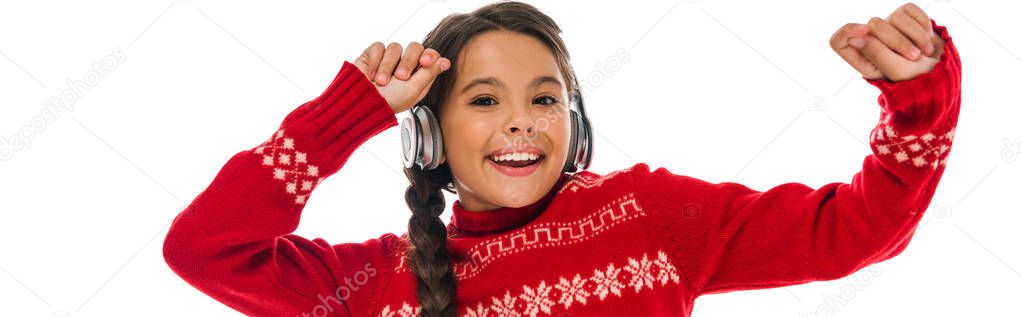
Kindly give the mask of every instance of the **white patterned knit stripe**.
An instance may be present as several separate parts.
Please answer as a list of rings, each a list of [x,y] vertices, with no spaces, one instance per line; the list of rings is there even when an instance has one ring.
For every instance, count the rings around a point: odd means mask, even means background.
[[[590,305],[597,301],[605,301],[611,298],[620,298],[630,294],[636,294],[672,284],[681,284],[677,269],[664,251],[658,251],[652,259],[646,252],[637,257],[629,257],[621,263],[612,262],[589,271],[561,276],[550,283],[544,280],[523,285],[520,289],[508,289],[501,295],[491,297],[489,301],[484,301],[468,306],[466,314],[461,315],[470,317],[495,316],[499,317],[546,316],[552,315],[555,308],[569,309],[573,306]],[[405,301],[399,304],[384,306],[379,315],[381,317],[408,317],[417,316],[420,308]]]
[[[309,163],[307,153],[296,149],[292,138],[286,136],[284,130],[280,129],[268,140],[254,149],[254,153],[262,156],[262,165],[271,167],[272,177],[283,183],[283,190],[294,198],[294,204],[304,204],[312,190],[323,180],[319,173],[318,167]]]

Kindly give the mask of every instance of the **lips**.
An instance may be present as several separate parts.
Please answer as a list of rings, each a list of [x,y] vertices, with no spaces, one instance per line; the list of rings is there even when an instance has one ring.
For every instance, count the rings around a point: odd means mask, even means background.
[[[520,169],[535,166],[545,158],[545,156],[542,150],[533,146],[520,146],[518,147],[506,147],[492,152],[486,157],[492,163],[502,167],[513,169]]]
[[[488,154],[489,158],[490,157],[519,152],[517,153],[523,153],[534,154],[542,156],[544,153],[540,148],[533,146],[526,145],[522,146],[511,146],[503,147]]]

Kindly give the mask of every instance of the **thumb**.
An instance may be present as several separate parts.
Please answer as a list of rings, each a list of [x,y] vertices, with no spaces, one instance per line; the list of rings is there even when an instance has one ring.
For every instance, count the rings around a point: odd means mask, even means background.
[[[434,79],[430,81],[427,85],[422,88],[419,94],[415,98],[415,103],[417,103],[423,99],[427,94],[432,86],[434,81],[435,81],[435,76]]]
[[[441,57],[439,60],[428,67],[421,67],[417,70],[414,73],[408,81],[413,87],[417,87],[421,91],[429,88],[433,80],[441,73],[450,68],[451,62],[449,59]]]

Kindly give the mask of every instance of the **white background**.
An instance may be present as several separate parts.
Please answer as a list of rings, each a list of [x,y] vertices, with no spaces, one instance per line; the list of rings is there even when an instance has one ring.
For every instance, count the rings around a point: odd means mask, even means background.
[[[239,315],[187,285],[164,264],[160,247],[170,220],[209,183],[230,156],[265,140],[289,111],[323,90],[345,60],[352,60],[372,41],[419,41],[446,14],[471,11],[486,2],[240,2],[225,3],[202,1],[36,2],[0,3],[0,137],[26,141],[32,146],[11,151],[0,164],[0,316]],[[902,1],[699,1],[675,2],[534,2],[561,25],[576,69],[584,81],[588,112],[597,130],[593,171],[601,174],[640,162],[710,181],[736,181],[761,190],[792,180],[816,187],[832,181],[849,182],[869,150],[865,142],[879,114],[877,91],[831,50],[827,39],[841,24],[888,16]],[[1022,253],[1015,242],[1021,239],[1022,132],[1018,74],[1022,69],[1022,37],[1018,36],[1017,2],[917,1],[938,24],[947,26],[961,54],[964,71],[961,115],[948,166],[922,225],[904,254],[843,279],[784,288],[704,296],[697,301],[694,316],[828,316],[1022,315]],[[409,213],[402,196],[408,181],[400,174],[399,129],[391,128],[364,144],[340,172],[320,186],[307,206],[298,234],[334,242],[361,241],[388,232],[404,232]],[[110,54],[126,57],[74,102],[72,111],[41,120],[45,100],[63,95],[69,80],[80,80]]]

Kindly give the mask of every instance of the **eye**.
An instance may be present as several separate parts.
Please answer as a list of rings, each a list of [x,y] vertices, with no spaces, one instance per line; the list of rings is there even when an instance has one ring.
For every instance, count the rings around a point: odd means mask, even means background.
[[[534,99],[535,104],[536,103],[537,103],[549,105],[556,104],[558,103],[558,99],[555,98],[551,96],[541,96]]]
[[[487,106],[492,105],[496,103],[496,100],[491,97],[487,96],[481,96],[472,100],[470,103],[474,105]],[[486,104],[484,103],[489,102],[491,103]]]

